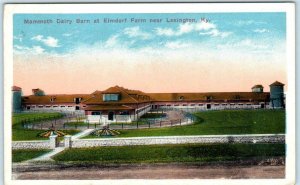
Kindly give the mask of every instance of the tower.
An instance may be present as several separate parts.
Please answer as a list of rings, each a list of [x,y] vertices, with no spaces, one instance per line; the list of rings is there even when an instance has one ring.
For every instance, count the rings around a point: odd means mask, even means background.
[[[285,107],[284,102],[284,84],[280,82],[276,81],[274,83],[270,84],[270,106],[273,108],[283,108]]]
[[[20,112],[22,109],[22,89],[20,87],[14,86],[12,88],[12,111],[15,112]]]

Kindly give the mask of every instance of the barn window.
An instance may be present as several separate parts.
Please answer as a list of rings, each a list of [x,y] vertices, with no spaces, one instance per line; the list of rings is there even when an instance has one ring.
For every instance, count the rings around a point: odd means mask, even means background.
[[[183,100],[184,98],[184,96],[180,96],[179,99],[179,100]]]
[[[120,97],[120,95],[118,94],[103,94],[103,101],[119,101]]]
[[[82,98],[77,98],[79,97],[75,98],[73,99],[75,99],[75,103],[78,104],[79,104]]]
[[[211,96],[206,96],[206,100],[212,100],[214,98]]]
[[[120,115],[129,115],[129,111],[120,111]]]
[[[102,113],[99,111],[95,111],[91,112],[91,115],[100,115]]]

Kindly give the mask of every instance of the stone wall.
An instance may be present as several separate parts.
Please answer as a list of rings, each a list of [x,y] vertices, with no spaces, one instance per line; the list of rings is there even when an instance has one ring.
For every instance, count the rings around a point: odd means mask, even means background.
[[[12,144],[12,148],[13,150],[22,149],[55,149],[58,145],[58,139],[56,135],[52,135],[54,136],[50,136],[49,140],[43,140],[25,141],[13,141]]]
[[[70,141],[70,147],[75,148],[93,147],[104,146],[122,146],[141,145],[145,145],[168,144],[177,144],[200,143],[204,143],[202,144],[209,143],[285,143],[285,134],[264,134],[262,135],[225,135],[203,136],[176,136],[154,137],[146,137],[124,138],[115,138],[109,139],[111,138],[97,139],[77,139]]]
[[[50,149],[50,142],[47,140],[43,141],[16,141],[12,142],[12,148],[13,150],[18,149]]]

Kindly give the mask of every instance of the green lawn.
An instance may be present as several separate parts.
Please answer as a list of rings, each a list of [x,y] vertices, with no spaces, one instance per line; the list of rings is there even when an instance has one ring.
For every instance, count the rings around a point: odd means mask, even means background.
[[[199,162],[222,161],[232,161],[253,158],[258,158],[262,159],[268,157],[285,156],[285,144],[182,144],[180,145],[161,145],[139,146],[129,146],[107,147],[84,148],[76,149],[67,149],[52,158],[56,161],[61,161],[65,162],[70,161],[112,163],[152,163],[175,162]]]
[[[13,127],[20,126],[23,120],[24,121],[29,122],[29,123],[33,123],[38,122],[44,120],[51,120],[63,117],[64,116],[60,113],[46,113],[40,112],[42,113],[14,113],[12,119]]]
[[[12,153],[12,162],[19,162],[24,161],[35,158],[44,154],[51,151],[52,150],[45,150],[47,149],[40,150],[42,149],[37,150],[33,150],[24,149],[20,150],[13,150]]]
[[[44,131],[42,130],[24,129],[22,126],[22,121],[26,120],[26,121],[31,123],[32,124],[37,123],[40,121],[51,120],[61,118],[63,115],[60,113],[15,113],[13,114],[12,123],[12,139],[13,141],[32,140],[45,140],[49,138],[43,138],[38,136],[39,132],[40,133]],[[68,134],[73,135],[79,132],[79,130],[61,130],[64,132]]]
[[[179,126],[160,128],[143,129],[125,130],[119,130],[120,134],[114,137],[131,137],[154,136],[169,136],[192,135],[211,135],[234,134],[270,134],[285,133],[285,110],[225,110],[223,111],[211,111],[199,112],[194,114],[196,118],[195,124],[191,125],[183,126]],[[84,138],[92,138],[97,136],[89,135]]]

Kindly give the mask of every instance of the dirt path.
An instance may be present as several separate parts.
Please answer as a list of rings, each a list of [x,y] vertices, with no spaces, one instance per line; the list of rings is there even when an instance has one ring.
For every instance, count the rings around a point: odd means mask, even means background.
[[[54,179],[65,180],[69,179],[80,180],[86,179],[87,180],[116,179],[217,179],[221,178],[230,179],[252,178],[256,179],[263,178],[285,178],[285,165],[273,166],[257,166],[259,165],[251,166],[216,166],[170,165],[138,165],[138,166],[104,167],[72,167],[58,170],[56,169],[48,170],[50,169],[42,169],[38,171],[30,172],[13,172],[13,179]]]

